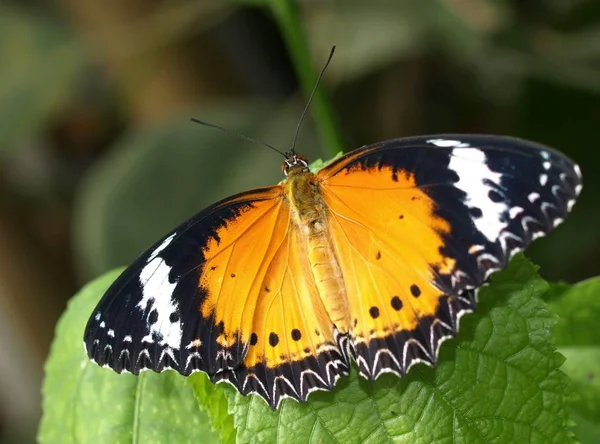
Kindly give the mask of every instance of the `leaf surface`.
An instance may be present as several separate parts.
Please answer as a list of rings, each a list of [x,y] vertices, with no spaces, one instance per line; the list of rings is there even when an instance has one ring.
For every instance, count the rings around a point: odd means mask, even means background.
[[[159,373],[145,372],[138,376],[127,374],[119,375],[108,369],[101,368],[89,361],[85,353],[82,342],[84,326],[101,296],[122,270],[116,270],[106,274],[87,285],[73,298],[58,324],[55,337],[45,369],[45,379],[43,385],[43,416],[38,437],[41,443],[112,443],[219,442],[217,435],[210,428],[210,420],[199,408],[192,391],[184,377],[174,372]]]
[[[551,300],[548,307],[560,316],[560,320],[554,328],[553,332],[560,351],[567,359],[561,369],[572,378],[572,388],[576,395],[571,402],[571,415],[576,422],[575,433],[581,443],[596,443],[600,441],[600,336],[598,332],[598,319],[600,319],[600,278],[593,278],[568,288],[563,285],[553,286],[553,292],[560,295]]]

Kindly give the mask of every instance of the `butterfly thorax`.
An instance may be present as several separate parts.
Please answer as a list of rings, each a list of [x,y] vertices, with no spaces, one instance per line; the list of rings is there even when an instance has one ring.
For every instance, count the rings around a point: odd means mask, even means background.
[[[338,259],[336,256],[329,230],[328,211],[320,190],[319,180],[315,174],[303,168],[294,168],[288,173],[287,180],[283,185],[287,195],[287,201],[290,207],[291,221],[301,239],[301,244],[306,247],[308,260],[317,288],[332,321],[340,332],[345,333],[349,330],[350,320],[346,291]]]

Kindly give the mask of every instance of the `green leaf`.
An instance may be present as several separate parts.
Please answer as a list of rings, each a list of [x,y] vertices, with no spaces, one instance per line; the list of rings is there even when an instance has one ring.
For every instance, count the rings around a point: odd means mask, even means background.
[[[218,438],[210,429],[210,422],[206,414],[202,413],[185,378],[174,372],[156,373],[146,372],[138,376],[127,374],[120,375],[91,363],[86,356],[82,343],[84,326],[99,299],[122,270],[117,270],[106,274],[86,286],[73,298],[58,324],[55,337],[45,369],[45,379],[43,385],[43,416],[38,437],[41,443],[109,443],[218,442]]]
[[[335,160],[341,157],[344,153],[340,152],[330,159],[326,161],[320,158],[317,159],[309,165],[309,168],[311,172],[316,173],[321,169],[331,163]]]
[[[571,378],[573,391],[578,395],[571,404],[576,420],[575,434],[582,443],[595,443],[600,442],[600,347],[587,347],[564,347],[559,349],[567,359],[562,369]]]
[[[229,389],[225,392],[230,401],[230,411],[234,417],[238,442],[366,442],[383,443],[398,440],[417,443],[442,442],[521,442],[558,443],[573,442],[566,410],[569,395],[567,377],[558,369],[565,359],[551,346],[550,329],[556,320],[539,297],[549,288],[537,274],[535,267],[519,255],[505,271],[495,274],[491,284],[480,291],[480,306],[475,314],[469,315],[462,320],[459,338],[442,345],[438,367],[433,369],[419,363],[403,379],[387,374],[372,383],[358,377],[355,367],[350,377],[343,378],[332,393],[312,393],[307,404],[299,404],[291,400],[284,400],[279,411],[273,411],[258,397],[243,397]]]
[[[582,443],[595,443],[600,441],[600,335],[598,335],[598,319],[600,319],[600,278],[593,278],[566,289],[561,285],[562,293],[549,303],[549,308],[560,316],[560,320],[553,330],[556,342],[567,359],[562,369],[571,377],[573,390],[578,396],[571,402],[572,418],[576,421],[575,434]]]
[[[559,282],[557,283],[551,283],[549,289],[543,296],[544,300],[549,304],[549,307],[553,312],[552,307],[552,302],[560,298],[565,292],[571,288],[570,284],[563,282]]]
[[[192,386],[197,399],[202,409],[208,413],[214,430],[218,430],[220,435],[221,443],[225,444],[229,443],[234,444],[236,432],[232,416],[228,413],[228,401],[223,389],[229,389],[233,390],[233,388],[216,385],[211,382],[206,374],[202,373],[196,373],[189,377],[190,386]]]
[[[600,425],[595,421],[589,421],[586,417],[579,415],[576,411],[572,411],[570,415],[572,419],[576,424],[574,428],[575,434],[577,438],[581,444],[595,444],[600,442]]]
[[[549,302],[549,308],[560,316],[560,320],[554,328],[553,332],[558,346],[600,346],[600,337],[597,332],[598,320],[600,316],[600,278],[594,278],[571,287],[567,290],[562,285],[562,294],[558,297]]]

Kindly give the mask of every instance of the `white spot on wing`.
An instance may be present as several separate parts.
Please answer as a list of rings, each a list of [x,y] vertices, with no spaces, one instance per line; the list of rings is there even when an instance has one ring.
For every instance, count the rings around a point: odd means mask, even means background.
[[[539,177],[539,179],[540,185],[545,186],[548,180],[548,176],[545,174],[541,174]]]
[[[551,187],[551,191],[554,196],[558,199],[560,199],[559,194],[560,190],[561,192],[561,187],[558,185],[554,185]]]
[[[189,343],[185,348],[189,350],[189,349],[196,348],[201,348],[199,347],[203,344],[202,343],[200,339],[195,339]]]
[[[176,234],[176,233],[171,234],[171,235],[164,239],[162,243],[153,251],[149,257],[148,262],[149,262],[158,256],[172,241]]]
[[[144,337],[142,341],[152,342],[151,335],[156,332],[162,338],[160,344],[171,348],[180,349],[182,330],[181,321],[171,322],[169,318],[172,313],[179,312],[179,308],[171,298],[177,284],[169,282],[169,276],[171,269],[159,255],[173,240],[175,232],[162,242],[150,255],[146,264],[139,275],[142,292],[142,298],[136,306],[148,316],[155,309],[157,313],[157,319],[155,323],[147,325],[151,334]]]
[[[537,239],[544,236],[546,234],[542,231],[532,232],[531,238],[532,240],[536,240]]]
[[[471,245],[468,250],[469,254],[475,254],[481,251],[483,251],[485,250],[485,246],[481,245]]]
[[[426,141],[428,142],[426,143],[430,143],[435,145],[439,147],[452,147],[456,148],[461,147],[469,147],[469,144],[467,143],[456,140],[442,139],[431,139]]]
[[[143,337],[141,341],[143,343],[147,343],[152,344],[154,342],[151,335],[149,334]]]
[[[521,207],[517,206],[513,207],[512,206],[509,210],[509,215],[511,219],[514,218],[523,212],[525,210]]]
[[[501,231],[506,227],[506,223],[502,221],[502,216],[507,210],[506,204],[492,201],[488,194],[493,188],[486,184],[486,180],[498,185],[500,184],[501,174],[490,170],[486,163],[485,153],[478,149],[454,148],[448,167],[457,173],[460,180],[453,185],[466,193],[465,204],[470,208],[479,208],[483,213],[482,217],[473,219],[478,230],[492,242],[496,241]]]

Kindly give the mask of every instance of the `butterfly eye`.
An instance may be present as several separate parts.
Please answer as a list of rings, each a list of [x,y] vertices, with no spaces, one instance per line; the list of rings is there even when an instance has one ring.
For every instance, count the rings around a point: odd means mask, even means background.
[[[282,172],[287,176],[290,171],[294,168],[300,167],[303,170],[308,168],[308,164],[307,160],[304,156],[297,154],[292,154],[286,158],[282,164]]]
[[[307,169],[308,167],[308,162],[307,160],[304,156],[300,155],[294,155],[294,166],[298,166],[303,169]]]

